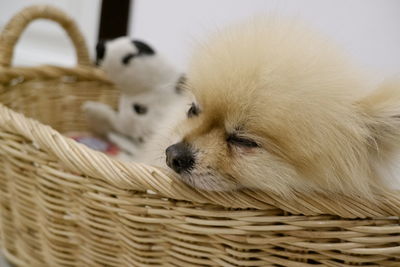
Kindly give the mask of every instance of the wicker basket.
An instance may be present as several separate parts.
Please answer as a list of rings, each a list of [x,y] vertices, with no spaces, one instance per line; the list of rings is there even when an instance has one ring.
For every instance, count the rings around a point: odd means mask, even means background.
[[[62,132],[87,130],[79,107],[84,100],[97,100],[115,106],[118,93],[102,74],[91,66],[84,40],[72,20],[55,8],[44,6],[26,8],[13,18],[4,30],[0,40],[0,110],[0,229],[2,251],[10,261],[19,266],[193,266],[354,266],[400,266],[400,193],[392,192],[377,197],[377,202],[338,196],[330,198],[298,194],[295,199],[287,200],[274,195],[255,191],[221,193],[198,191],[183,184],[167,171],[139,164],[119,162],[63,136]],[[22,31],[33,19],[44,18],[58,22],[68,33],[76,48],[78,59],[78,67],[68,68],[45,66],[34,68],[18,68],[10,66],[14,47]],[[146,193],[148,188],[156,194]]]

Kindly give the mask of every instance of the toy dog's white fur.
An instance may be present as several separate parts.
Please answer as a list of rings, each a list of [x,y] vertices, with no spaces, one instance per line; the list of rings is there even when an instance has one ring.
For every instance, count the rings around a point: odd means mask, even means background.
[[[118,111],[113,110],[110,106],[97,102],[89,101],[83,104],[83,109],[91,128],[97,133],[106,137],[118,145],[132,156],[142,156],[142,147],[159,127],[160,123],[171,110],[170,106],[183,106],[182,102],[185,98],[182,94],[176,91],[176,88],[180,75],[162,56],[152,51],[151,54],[141,55],[139,49],[131,39],[127,37],[121,37],[105,43],[103,54],[98,63],[108,76],[117,86],[121,90]],[[136,113],[134,107],[136,104],[146,109],[144,113]],[[123,62],[127,56],[131,56],[130,62]]]
[[[198,116],[192,116],[179,124],[173,132],[179,142],[183,142],[189,146],[194,155],[195,163],[190,170],[180,173],[180,178],[191,186],[207,190],[234,190],[242,188],[254,188],[289,196],[294,192],[320,192],[330,194],[341,194],[371,198],[383,188],[399,186],[399,175],[388,172],[393,157],[399,152],[400,138],[400,84],[395,82],[383,85],[370,92],[362,77],[330,41],[297,22],[258,18],[246,23],[235,25],[217,33],[199,47],[192,59],[187,77],[186,87],[195,97],[199,112]],[[160,156],[167,146],[174,144],[168,142],[160,147]]]
[[[133,95],[134,94],[146,92],[155,88],[165,87],[165,85],[170,83],[175,85],[176,80],[179,75],[177,71],[163,56],[156,52],[150,56],[135,57],[128,64],[124,64],[120,61],[127,55],[132,54],[138,54],[138,48],[134,45],[129,37],[123,36],[106,42],[104,56],[99,62],[100,68],[104,70],[109,78],[121,89],[123,94]]]

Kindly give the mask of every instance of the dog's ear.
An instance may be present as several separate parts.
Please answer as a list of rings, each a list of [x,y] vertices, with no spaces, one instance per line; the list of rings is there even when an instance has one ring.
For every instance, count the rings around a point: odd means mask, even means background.
[[[388,153],[400,147],[400,81],[392,81],[384,84],[374,91],[369,95],[361,100],[358,104],[364,117],[365,123],[370,134],[370,141],[374,148],[382,155],[384,153]]]

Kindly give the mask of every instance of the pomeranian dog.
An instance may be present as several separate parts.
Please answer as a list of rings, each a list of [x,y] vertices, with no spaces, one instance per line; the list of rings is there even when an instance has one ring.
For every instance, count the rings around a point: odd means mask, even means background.
[[[288,196],[295,192],[337,194],[370,198],[382,188],[399,188],[399,179],[390,172],[400,144],[400,86],[394,82],[370,91],[361,74],[353,68],[346,58],[332,42],[295,21],[290,22],[274,19],[257,18],[245,23],[232,26],[215,34],[206,42],[200,45],[189,66],[185,87],[193,96],[195,100],[188,109],[186,117],[176,126],[161,149],[165,149],[165,163],[178,174],[183,181],[196,188],[215,191],[237,190],[243,188],[253,188]]]

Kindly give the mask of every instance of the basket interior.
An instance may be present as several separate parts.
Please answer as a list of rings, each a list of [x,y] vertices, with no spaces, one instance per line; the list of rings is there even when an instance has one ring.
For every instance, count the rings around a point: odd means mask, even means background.
[[[88,131],[87,124],[81,109],[82,104],[87,100],[98,101],[107,104],[115,108],[119,97],[119,91],[109,83],[100,80],[84,81],[77,81],[75,77],[64,76],[58,78],[46,80],[41,79],[26,81],[20,78],[12,80],[8,86],[0,87],[0,102],[10,108],[25,115],[27,117],[35,119],[42,123],[50,126],[61,133],[76,131]]]

